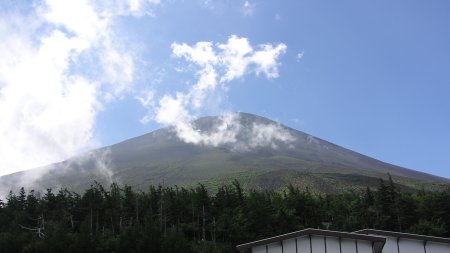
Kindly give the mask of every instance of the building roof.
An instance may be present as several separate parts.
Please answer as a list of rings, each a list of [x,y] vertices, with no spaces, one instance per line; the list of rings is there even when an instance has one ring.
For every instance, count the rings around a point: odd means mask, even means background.
[[[395,232],[379,230],[371,229],[362,229],[364,230],[355,231],[355,233],[369,235],[376,235],[388,237],[402,238],[406,239],[419,240],[429,242],[434,242],[450,244],[450,238],[437,237],[431,236],[414,234]]]
[[[277,236],[242,244],[235,247],[241,252],[247,252],[250,248],[282,241],[285,240],[304,236],[313,235],[342,238],[349,239],[370,241],[374,243],[375,252],[380,252],[384,245],[386,240],[384,237],[374,236],[365,235],[364,233],[353,233],[332,231],[328,230],[312,229],[307,229],[298,231]]]

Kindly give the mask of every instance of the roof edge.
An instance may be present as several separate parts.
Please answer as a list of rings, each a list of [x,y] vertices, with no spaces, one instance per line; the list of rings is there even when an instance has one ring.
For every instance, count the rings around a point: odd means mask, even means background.
[[[425,241],[430,242],[434,242],[450,244],[450,238],[438,237],[426,235],[413,234],[407,233],[395,232],[382,230],[370,229],[363,229],[353,232],[355,233],[368,235],[370,234],[380,236],[392,237],[410,239]]]
[[[343,232],[327,230],[313,229],[310,228],[298,231],[280,235],[260,240],[238,245],[236,247],[239,251],[244,252],[250,248],[259,246],[269,244],[276,242],[294,238],[309,235],[317,235],[322,236],[337,237],[349,239],[362,240],[370,241],[384,245],[386,240],[384,237],[375,236],[358,233]]]

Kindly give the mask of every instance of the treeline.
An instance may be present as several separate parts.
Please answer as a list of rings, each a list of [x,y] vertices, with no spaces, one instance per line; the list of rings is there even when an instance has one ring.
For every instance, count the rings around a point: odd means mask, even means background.
[[[135,191],[130,187],[113,184],[107,189],[96,183],[81,195],[64,189],[54,193],[51,189],[41,195],[33,191],[26,192],[23,188],[16,194],[10,193],[4,202],[0,202],[0,252],[152,252],[177,253],[202,252],[206,253],[225,252],[236,252],[235,245],[309,227],[345,231],[352,231],[364,228],[370,228],[450,237],[450,189],[443,192],[428,192],[406,193],[400,191],[391,180],[385,181],[381,180],[377,189],[372,190],[368,188],[365,192],[350,192],[331,194],[317,194],[290,186],[281,192],[249,190],[245,192],[237,181],[230,185],[223,185],[213,194],[209,193],[203,185],[191,188],[152,186],[145,192]]]

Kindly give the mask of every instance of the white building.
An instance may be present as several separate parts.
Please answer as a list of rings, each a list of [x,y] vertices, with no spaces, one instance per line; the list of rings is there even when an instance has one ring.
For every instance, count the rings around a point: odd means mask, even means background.
[[[381,253],[386,240],[384,237],[364,235],[362,234],[341,232],[313,229],[308,229],[269,238],[236,246],[240,252],[247,253]]]
[[[376,230],[362,230],[352,233],[313,229],[307,229],[248,243],[236,246],[238,250],[243,253],[450,253],[450,239],[428,236],[400,233]]]
[[[355,233],[370,235],[379,236],[386,238],[386,242],[383,248],[383,253],[450,253],[450,238],[445,238],[429,236],[413,234],[402,233],[386,231],[369,229],[363,229],[365,230],[356,231]]]

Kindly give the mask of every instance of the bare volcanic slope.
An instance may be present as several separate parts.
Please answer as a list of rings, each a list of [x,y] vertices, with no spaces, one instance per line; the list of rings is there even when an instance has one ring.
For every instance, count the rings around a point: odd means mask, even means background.
[[[171,127],[162,129],[75,157],[63,162],[1,177],[0,182],[3,191],[24,186],[28,189],[44,189],[49,187],[58,188],[62,187],[77,191],[87,188],[95,181],[105,184],[116,182],[144,189],[150,184],[181,185],[191,185],[200,182],[212,187],[236,179],[244,183],[247,187],[258,188],[277,189],[289,184],[329,192],[341,189],[360,188],[377,185],[379,176],[385,178],[389,172],[396,182],[406,189],[419,189],[423,187],[430,189],[438,189],[448,186],[448,179],[382,162],[299,131],[279,124],[263,117],[245,113],[236,113],[231,120],[220,117],[203,117],[191,123],[199,136],[208,136],[197,144],[187,143],[179,138],[175,128]],[[218,129],[224,133],[217,133]],[[191,142],[199,141],[190,139]]]

